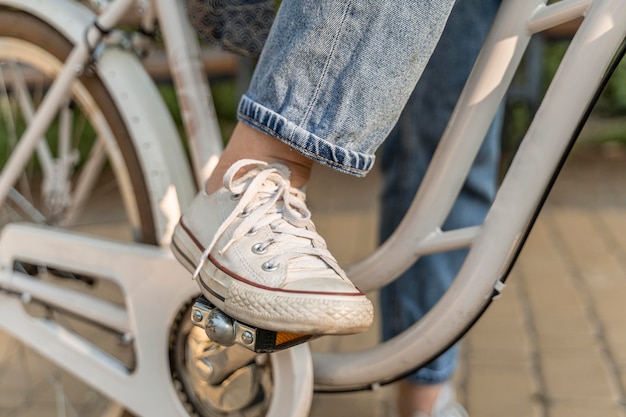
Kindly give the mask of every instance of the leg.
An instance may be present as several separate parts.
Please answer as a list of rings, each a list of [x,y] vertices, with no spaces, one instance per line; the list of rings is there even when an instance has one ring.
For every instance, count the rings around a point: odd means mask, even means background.
[[[240,102],[238,125],[215,171],[202,191],[186,212],[175,230],[172,244],[175,255],[195,276],[205,297],[226,313],[243,322],[269,330],[316,334],[357,332],[365,330],[372,322],[372,306],[365,296],[353,286],[326,247],[324,240],[315,232],[301,187],[306,184],[313,160],[355,175],[363,175],[372,167],[374,151],[391,129],[433,50],[454,1],[408,0],[391,3],[374,0],[347,1],[327,0],[285,0],[282,4],[254,74],[250,88]]]
[[[384,179],[381,220],[381,239],[387,238],[397,226],[408,209],[446,125],[499,4],[499,0],[459,0],[452,12],[439,44],[409,101],[398,124],[384,145],[382,154]],[[410,269],[381,292],[384,339],[391,338],[419,320],[437,301],[451,283],[465,257],[465,251],[455,251],[422,258]],[[494,195],[498,163],[500,119],[491,129],[444,228],[454,228],[478,224],[482,221]],[[454,373],[457,349],[454,347],[399,385],[399,405],[401,416],[410,416],[417,410],[430,414],[443,386]]]
[[[236,127],[231,138],[212,175],[206,185],[206,193],[213,193],[221,187],[223,178],[229,168],[236,162],[243,159],[254,159],[272,163],[285,164],[291,171],[290,183],[293,187],[302,188],[309,180],[313,160],[294,150],[284,142],[278,141],[273,137],[240,122]]]
[[[331,0],[283,1],[252,79],[251,86],[240,102],[239,120],[277,139],[315,161],[355,175],[365,175],[374,162],[373,152],[380,145],[394,125],[436,45],[454,0],[400,0],[392,2],[382,2],[375,0],[343,1]]]

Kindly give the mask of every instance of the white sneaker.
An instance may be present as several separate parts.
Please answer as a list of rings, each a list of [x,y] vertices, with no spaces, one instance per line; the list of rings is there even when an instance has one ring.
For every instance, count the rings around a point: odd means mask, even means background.
[[[430,416],[419,411],[412,415],[414,417],[468,417],[467,411],[460,404],[456,402],[454,390],[451,384],[448,383],[443,386],[433,407],[433,412]]]
[[[289,185],[290,172],[285,166],[250,160],[243,160],[233,164],[224,177],[224,187],[209,195],[204,192],[199,193],[174,230],[172,249],[175,256],[197,279],[203,295],[225,313],[240,321],[263,329],[308,334],[344,334],[365,331],[373,322],[373,308],[371,303],[349,280],[327,249],[324,240],[316,231],[305,203],[305,193]],[[244,168],[249,170],[235,180],[235,175]]]

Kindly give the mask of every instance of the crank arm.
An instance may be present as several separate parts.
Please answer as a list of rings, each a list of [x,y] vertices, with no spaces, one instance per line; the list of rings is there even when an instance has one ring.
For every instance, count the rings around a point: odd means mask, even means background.
[[[256,353],[270,353],[280,351],[306,342],[312,339],[313,335],[279,332],[262,329],[237,321],[224,313],[207,300],[204,296],[199,296],[192,307],[191,320],[194,325],[204,329],[210,339],[214,342],[223,346],[240,345]]]

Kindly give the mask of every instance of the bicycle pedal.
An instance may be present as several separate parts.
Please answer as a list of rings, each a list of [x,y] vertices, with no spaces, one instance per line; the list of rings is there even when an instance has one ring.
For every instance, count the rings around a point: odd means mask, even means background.
[[[217,308],[203,296],[199,296],[192,307],[191,320],[194,325],[203,328],[212,341],[223,346],[230,346],[237,344],[257,353],[270,353],[286,349],[311,340],[313,335],[278,332],[259,328],[241,322],[232,318]]]

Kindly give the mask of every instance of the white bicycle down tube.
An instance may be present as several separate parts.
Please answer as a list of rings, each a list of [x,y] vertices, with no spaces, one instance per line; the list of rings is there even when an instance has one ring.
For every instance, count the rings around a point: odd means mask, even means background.
[[[203,71],[200,57],[201,53],[197,39],[184,9],[185,4],[181,1],[163,0],[154,0],[154,4],[157,10],[169,63],[179,102],[190,149],[191,159],[197,184],[203,184],[210,175],[222,151],[223,145],[217,115],[208,84],[206,76]]]

